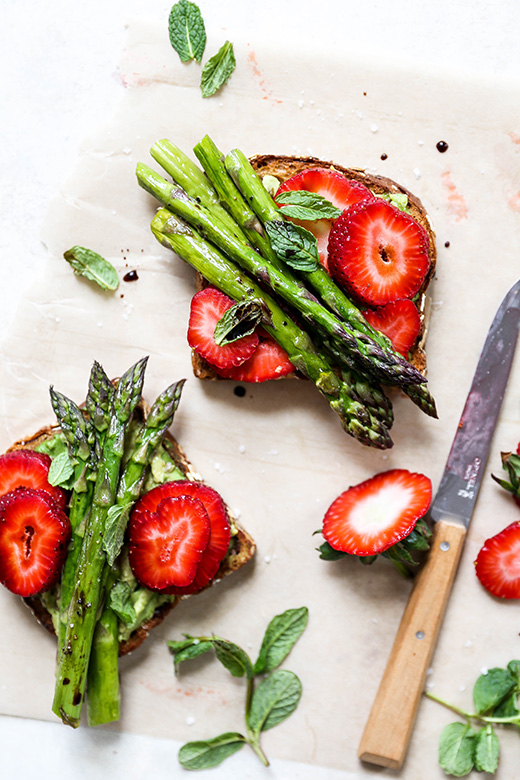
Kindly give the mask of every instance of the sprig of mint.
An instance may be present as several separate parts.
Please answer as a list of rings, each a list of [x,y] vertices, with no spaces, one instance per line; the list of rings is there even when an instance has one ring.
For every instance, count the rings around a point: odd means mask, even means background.
[[[498,766],[500,751],[499,740],[492,725],[497,724],[520,727],[520,711],[518,697],[520,690],[520,660],[511,660],[506,668],[495,667],[477,677],[473,690],[473,701],[475,712],[469,712],[447,702],[429,691],[425,691],[425,695],[461,716],[465,722],[455,722],[446,726],[441,733],[439,745],[439,764],[446,774],[458,777],[467,776],[473,769],[494,774]],[[479,726],[478,731],[473,728],[472,723]]]
[[[278,668],[285,659],[303,632],[308,622],[308,611],[306,607],[286,610],[271,620],[265,632],[257,660],[254,664],[248,654],[238,645],[216,636],[206,636],[194,637],[186,634],[184,639],[167,643],[174,657],[174,668],[176,674],[180,663],[200,656],[213,650],[218,660],[234,677],[245,677],[247,682],[245,712],[246,735],[236,732],[226,732],[212,739],[190,742],[182,746],[179,752],[179,761],[184,768],[193,770],[206,769],[217,766],[226,758],[236,752],[245,744],[249,744],[265,766],[270,764],[260,745],[261,733],[281,723],[296,709],[302,693],[301,681],[293,672]]]
[[[304,190],[288,190],[279,194],[276,199],[282,213],[287,217],[303,220],[313,221],[321,219],[336,219],[343,212],[320,194]]]
[[[278,258],[295,270],[312,271],[318,267],[319,257],[316,238],[311,232],[298,225],[288,222],[274,220],[265,223],[265,228],[273,250]]]
[[[168,19],[168,32],[171,45],[178,54],[182,62],[188,62],[194,60],[200,63],[205,50],[207,38],[204,21],[199,7],[194,3],[187,0],[180,0],[171,7]],[[233,45],[230,41],[226,41],[220,48],[217,53],[210,58],[203,67],[200,85],[203,98],[211,97],[225,84],[232,74],[236,66]]]

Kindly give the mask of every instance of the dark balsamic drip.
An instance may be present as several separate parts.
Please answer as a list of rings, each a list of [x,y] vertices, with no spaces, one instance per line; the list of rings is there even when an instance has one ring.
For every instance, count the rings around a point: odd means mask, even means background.
[[[385,160],[389,157],[388,156],[386,153],[382,153],[384,154],[381,154],[381,158],[380,159],[384,161]]]
[[[439,141],[436,145],[437,150],[441,153],[445,153],[448,149],[448,143],[444,141]]]
[[[444,245],[447,249],[450,245],[450,241],[446,241]]]
[[[242,386],[241,385],[237,385],[233,390],[234,394],[238,397],[244,397],[246,393],[246,389]]]
[[[138,280],[139,278],[138,274],[136,270],[132,270],[130,271],[124,275],[123,280],[126,282],[130,282]]]

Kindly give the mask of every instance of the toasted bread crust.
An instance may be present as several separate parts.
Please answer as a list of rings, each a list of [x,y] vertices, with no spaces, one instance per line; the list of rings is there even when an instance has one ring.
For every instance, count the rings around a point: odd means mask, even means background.
[[[251,536],[230,515],[231,519],[238,532],[232,538],[230,548],[222,562],[215,576],[203,590],[211,587],[214,583],[237,570],[247,563],[255,554],[255,543]],[[147,637],[151,630],[162,622],[174,607],[178,605],[181,601],[197,595],[193,595],[180,597],[171,602],[165,603],[155,610],[154,614],[133,632],[128,639],[119,644],[119,657],[135,651]],[[171,434],[167,433],[166,438],[169,452],[176,464],[183,472],[187,478],[196,481],[202,481],[190,462],[181,446]],[[58,425],[44,427],[30,437],[15,442],[8,451],[24,449],[34,449],[60,431]],[[50,633],[55,634],[53,623],[50,614],[38,596],[23,598],[24,603],[29,607],[40,624]],[[142,412],[147,415],[148,407],[144,403]]]
[[[362,168],[347,168],[333,162],[325,161],[312,157],[303,157],[276,155],[256,155],[249,160],[253,167],[261,177],[271,175],[283,182],[306,169],[317,168],[332,168],[348,178],[362,183],[376,194],[397,193],[407,194],[409,204],[409,213],[427,232],[429,239],[429,249],[430,267],[428,273],[418,294],[418,305],[421,321],[421,330],[416,342],[410,353],[410,361],[422,374],[426,374],[427,366],[425,346],[429,315],[429,301],[426,294],[427,289],[434,276],[436,265],[436,250],[434,229],[426,210],[419,198],[403,186],[386,177],[368,173]],[[192,349],[192,367],[196,378],[217,380],[222,379],[205,360]],[[197,290],[206,285],[204,278],[197,274]]]

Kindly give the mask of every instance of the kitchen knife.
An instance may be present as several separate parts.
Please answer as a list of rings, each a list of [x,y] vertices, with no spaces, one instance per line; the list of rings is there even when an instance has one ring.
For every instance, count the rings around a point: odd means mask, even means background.
[[[520,279],[506,295],[495,316],[484,345],[438,490],[429,512],[434,524],[431,548],[425,565],[418,576],[400,624],[388,662],[361,740],[358,755],[362,761],[395,769],[401,768],[405,757],[420,699],[423,692],[426,678],[478,493],[514,357],[520,322]]]

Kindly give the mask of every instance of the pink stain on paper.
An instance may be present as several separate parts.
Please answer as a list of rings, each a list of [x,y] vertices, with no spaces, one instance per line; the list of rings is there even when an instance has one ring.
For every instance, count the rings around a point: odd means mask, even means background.
[[[519,134],[514,132],[515,131],[511,131],[509,134],[509,136],[515,145],[520,145],[520,136]]]
[[[448,192],[448,198],[447,196],[449,211],[456,221],[461,221],[468,218],[468,207],[462,194],[458,190],[453,180],[449,171],[445,171],[441,176],[442,183]]]
[[[517,192],[517,193],[511,196],[508,200],[508,204],[512,210],[520,213],[520,192]]]
[[[255,51],[249,46],[248,63],[254,75],[263,94],[263,100],[271,100],[277,103],[282,103],[282,100],[274,98],[272,90],[268,88],[263,74],[256,57]]]

